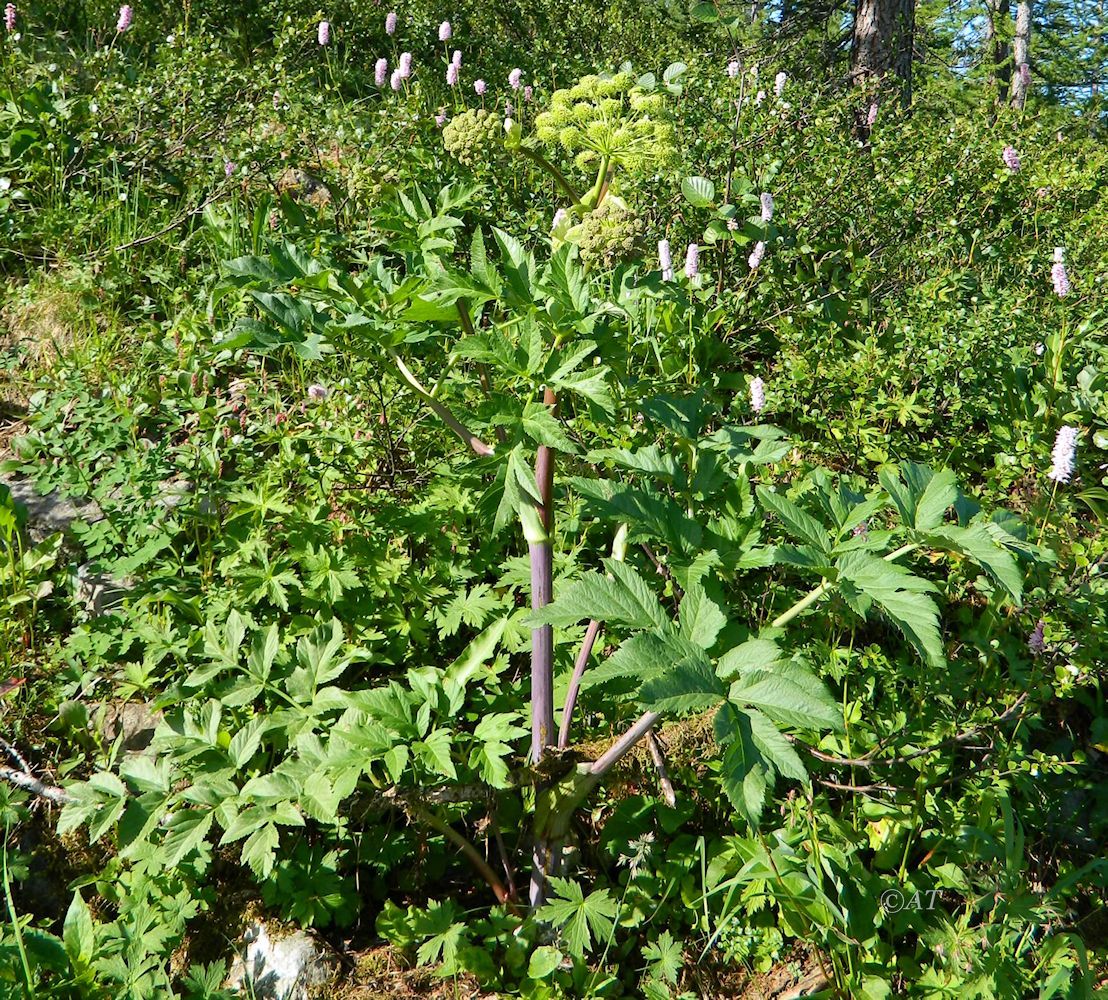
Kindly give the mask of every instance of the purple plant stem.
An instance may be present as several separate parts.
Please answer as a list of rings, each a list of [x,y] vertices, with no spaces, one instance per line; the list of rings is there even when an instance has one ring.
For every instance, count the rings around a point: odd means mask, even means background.
[[[578,655],[567,691],[557,745],[559,749],[564,749],[568,745],[573,713],[580,688],[581,679],[586,668],[602,624],[599,620],[594,619],[590,621]]]
[[[551,626],[545,625],[532,630],[532,673],[531,677],[532,761],[537,764],[553,741],[554,726],[553,715],[553,639]],[[536,612],[552,601],[552,552],[550,542],[529,544],[531,575],[532,607]]]

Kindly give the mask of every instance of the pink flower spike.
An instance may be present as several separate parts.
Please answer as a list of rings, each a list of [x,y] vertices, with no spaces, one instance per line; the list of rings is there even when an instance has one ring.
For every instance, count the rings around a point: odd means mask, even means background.
[[[122,33],[128,30],[133,21],[133,10],[132,6],[126,4],[121,6],[117,24],[117,33]]]

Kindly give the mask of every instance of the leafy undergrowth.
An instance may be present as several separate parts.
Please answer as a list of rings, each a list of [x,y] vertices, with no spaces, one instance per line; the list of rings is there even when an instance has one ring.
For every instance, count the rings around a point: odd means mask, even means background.
[[[544,0],[519,16],[464,4],[449,32],[429,7],[403,10],[394,35],[371,4],[328,19],[290,2],[169,16],[141,10],[101,31],[44,5],[2,36],[0,243],[6,283],[0,318],[0,470],[14,489],[55,497],[29,512],[0,484],[0,812],[4,825],[0,995],[219,998],[248,924],[311,931],[338,964],[329,996],[768,997],[804,989],[835,997],[1093,997],[1108,984],[1108,714],[1105,709],[1108,410],[1105,307],[1108,162],[1098,101],[1041,91],[1023,111],[992,106],[993,83],[920,65],[911,114],[885,84],[838,88],[834,52],[698,4],[690,20],[616,3],[596,12]],[[618,47],[637,63],[604,65]]]

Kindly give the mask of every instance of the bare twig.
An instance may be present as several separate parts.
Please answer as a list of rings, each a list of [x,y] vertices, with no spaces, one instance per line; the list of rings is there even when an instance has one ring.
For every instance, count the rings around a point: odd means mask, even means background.
[[[653,731],[649,731],[646,735],[646,742],[654,764],[658,772],[659,782],[663,797],[670,808],[676,807],[676,797],[674,787],[670,779],[664,754],[659,740]]]

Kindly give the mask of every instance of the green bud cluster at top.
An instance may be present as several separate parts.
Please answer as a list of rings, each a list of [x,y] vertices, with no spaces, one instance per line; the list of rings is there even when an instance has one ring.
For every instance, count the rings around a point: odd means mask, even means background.
[[[580,224],[570,231],[569,238],[579,246],[582,259],[586,264],[611,267],[637,256],[641,252],[645,230],[644,222],[618,198],[609,197],[595,210],[586,214]]]
[[[446,151],[465,165],[474,166],[497,146],[503,143],[503,124],[499,116],[482,109],[465,111],[453,118],[443,129],[443,140]]]
[[[634,75],[627,71],[610,76],[590,75],[583,78],[573,87],[556,91],[552,97],[550,110],[541,113],[535,121],[536,135],[546,144],[559,146],[575,158],[576,165],[582,169],[607,160],[630,170],[675,164],[679,158],[673,124],[664,118],[665,103],[663,94],[647,91],[637,85]]]

